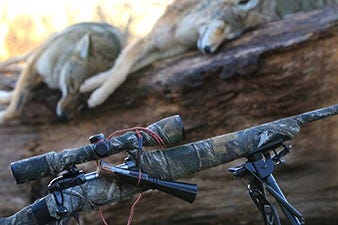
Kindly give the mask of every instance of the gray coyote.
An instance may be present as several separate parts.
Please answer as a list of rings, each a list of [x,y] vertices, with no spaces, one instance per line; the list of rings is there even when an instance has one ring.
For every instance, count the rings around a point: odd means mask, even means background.
[[[105,71],[112,67],[116,58],[123,47],[123,38],[121,33],[115,28],[107,24],[101,23],[80,23],[71,26],[59,33],[53,36],[36,49],[30,53],[25,55],[26,66],[22,70],[13,92],[0,91],[0,103],[5,104],[9,104],[5,110],[0,112],[0,123],[4,123],[20,115],[20,112],[33,88],[44,82],[52,89],[59,89],[62,93],[62,98],[57,102],[56,112],[57,116],[66,119],[72,116],[78,107],[85,102],[79,92],[80,86],[85,79],[100,72]],[[7,65],[16,61],[10,60],[6,63],[5,61],[2,65]],[[17,61],[23,59],[19,57]]]
[[[175,0],[172,4],[168,6],[165,12],[155,24],[153,28],[148,35],[143,38],[138,39],[125,47],[117,59],[115,65],[109,70],[92,77],[84,82],[79,90],[82,92],[88,92],[96,89],[91,95],[88,101],[88,107],[95,107],[103,103],[126,79],[129,74],[160,59],[178,55],[196,47],[203,53],[214,53],[224,40],[229,40],[237,37],[246,30],[268,21],[280,18],[283,14],[312,9],[319,8],[327,4],[337,3],[337,0],[231,0]],[[284,12],[277,11],[282,7]]]

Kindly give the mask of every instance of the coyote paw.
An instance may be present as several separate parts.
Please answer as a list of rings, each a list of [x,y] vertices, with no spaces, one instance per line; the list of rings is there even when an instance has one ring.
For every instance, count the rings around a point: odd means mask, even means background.
[[[85,81],[81,86],[80,88],[80,92],[83,93],[89,92],[99,87],[102,83],[95,79],[94,78],[96,77],[91,77],[93,78],[90,78],[86,80]]]
[[[5,111],[0,111],[0,124],[5,124],[8,120],[6,111],[4,110]]]
[[[104,90],[106,89],[101,87],[93,92],[87,102],[89,108],[93,108],[101,104],[109,97],[109,93],[108,93]]]
[[[85,80],[83,84],[81,85],[80,90],[81,93],[84,93],[92,91],[95,89],[96,89],[102,85],[109,76],[110,73],[104,72]]]
[[[0,104],[9,104],[9,103],[11,99],[12,93],[10,90],[9,92],[0,90]]]

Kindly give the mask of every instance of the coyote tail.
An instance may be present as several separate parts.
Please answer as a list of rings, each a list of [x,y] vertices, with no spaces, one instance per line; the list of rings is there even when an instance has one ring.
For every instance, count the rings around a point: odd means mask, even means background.
[[[24,54],[20,56],[10,58],[5,61],[1,62],[0,63],[0,69],[6,68],[7,67],[13,64],[17,64],[21,62],[26,62],[31,55],[32,55],[33,51],[31,51],[29,52]]]

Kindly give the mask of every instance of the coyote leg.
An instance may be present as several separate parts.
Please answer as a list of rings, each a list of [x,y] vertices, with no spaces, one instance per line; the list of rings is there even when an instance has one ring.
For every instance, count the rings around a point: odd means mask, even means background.
[[[42,82],[42,77],[38,75],[38,74],[32,71],[30,66],[27,66],[21,74],[14,90],[10,96],[10,101],[8,106],[5,110],[0,112],[0,124],[2,124],[8,121],[17,117],[20,113],[22,108],[26,102],[30,92],[32,89]]]
[[[85,81],[81,86],[80,88],[80,92],[85,93],[85,92],[89,92],[97,88],[103,84],[105,80],[107,80],[111,73],[111,68],[110,70],[100,73],[99,74],[92,77],[86,80]]]
[[[156,61],[157,60],[180,54],[180,53],[185,52],[187,48],[180,46],[180,47],[169,49],[171,50],[165,50],[162,52],[158,51],[154,51],[149,53],[143,58],[135,63],[131,69],[131,70],[127,71],[123,69],[120,70],[115,67],[111,70],[109,70],[109,75],[102,85],[93,92],[90,97],[88,101],[88,106],[91,108],[95,107],[103,103],[109,96],[111,94],[120,86],[127,77],[128,73],[136,70],[134,68],[139,69]]]
[[[141,60],[137,62],[136,63],[132,68],[130,72],[131,73],[132,73],[152,63],[157,60],[174,56],[186,51],[187,48],[183,47],[178,47],[165,51],[158,51],[152,52],[147,55]],[[109,70],[101,73],[86,80],[85,81],[81,86],[80,91],[83,93],[89,92],[94,90],[98,88],[103,85],[104,82],[109,78],[112,73],[113,68]]]

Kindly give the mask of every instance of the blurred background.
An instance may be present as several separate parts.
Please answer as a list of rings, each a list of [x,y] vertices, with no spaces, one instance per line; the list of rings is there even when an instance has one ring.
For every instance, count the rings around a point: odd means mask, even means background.
[[[25,53],[33,49],[53,33],[60,31],[72,24],[91,21],[106,22],[117,27],[122,31],[127,31],[130,39],[141,36],[149,32],[155,22],[162,13],[166,7],[172,0],[98,0],[49,0],[51,1],[37,0],[26,1],[18,0],[0,0],[0,61],[15,56]]]

